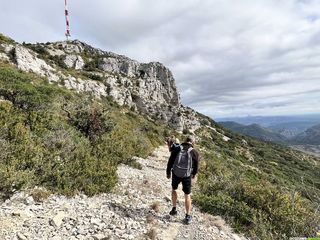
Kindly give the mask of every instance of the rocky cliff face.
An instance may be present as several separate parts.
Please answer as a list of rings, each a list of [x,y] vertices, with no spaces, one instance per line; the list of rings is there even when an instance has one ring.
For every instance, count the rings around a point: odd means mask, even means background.
[[[124,56],[94,48],[82,42],[75,40],[76,41],[39,44],[26,44],[22,45],[14,43],[3,43],[0,45],[2,50],[0,57],[17,65],[17,67],[24,71],[30,71],[47,78],[51,82],[55,82],[64,87],[78,91],[85,91],[90,92],[98,97],[103,96],[111,96],[120,105],[125,105],[136,111],[145,113],[154,119],[160,119],[167,122],[178,131],[182,131],[186,129],[193,131],[200,127],[196,112],[181,105],[174,78],[170,70],[162,64],[157,62],[141,63]]]

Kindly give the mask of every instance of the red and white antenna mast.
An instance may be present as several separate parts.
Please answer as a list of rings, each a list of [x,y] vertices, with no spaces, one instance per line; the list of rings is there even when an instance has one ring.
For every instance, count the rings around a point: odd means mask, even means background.
[[[68,0],[65,0],[65,11],[66,27],[66,31],[65,35],[67,39],[68,42],[69,38],[70,37],[71,37],[70,31],[69,16],[67,1]]]

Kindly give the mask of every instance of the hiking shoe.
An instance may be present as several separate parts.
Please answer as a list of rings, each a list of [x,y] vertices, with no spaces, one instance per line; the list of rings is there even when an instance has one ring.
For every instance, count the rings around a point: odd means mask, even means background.
[[[187,214],[186,215],[184,220],[185,224],[189,225],[192,221],[192,216]]]
[[[171,211],[168,213],[172,216],[173,216],[177,215],[177,211],[175,207],[173,207]]]

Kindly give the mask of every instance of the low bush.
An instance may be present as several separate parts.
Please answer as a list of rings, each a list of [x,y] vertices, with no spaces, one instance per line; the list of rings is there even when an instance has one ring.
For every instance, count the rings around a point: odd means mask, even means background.
[[[0,33],[0,43],[3,43],[12,44],[16,42],[12,39]]]
[[[123,163],[138,167],[138,163],[134,161],[133,156],[145,156],[151,153],[158,144],[162,142],[163,137],[159,133],[164,132],[164,128],[161,124],[150,122],[143,117],[135,114],[125,114],[130,110],[121,108],[108,98],[96,99],[87,94],[78,94],[51,84],[31,73],[24,73],[5,63],[0,63],[0,145],[1,149],[0,156],[0,186],[1,198],[7,198],[17,190],[37,186],[43,186],[50,191],[70,195],[81,192],[91,195],[102,192],[108,192],[115,186],[117,179],[116,170],[118,164]]]
[[[206,131],[200,129],[197,133],[201,138],[199,144],[202,149],[202,160],[199,181],[199,190],[194,197],[195,203],[203,210],[215,215],[222,215],[238,232],[244,232],[252,239],[288,239],[292,237],[304,237],[316,236],[316,230],[320,223],[320,217],[317,211],[319,204],[320,189],[317,184],[320,180],[318,174],[320,170],[317,160],[311,156],[307,156],[282,146],[261,142],[226,131],[223,133],[232,139],[226,142],[216,136],[214,130],[211,135]],[[242,139],[246,141],[246,145],[242,145]],[[248,158],[248,154],[253,158]]]

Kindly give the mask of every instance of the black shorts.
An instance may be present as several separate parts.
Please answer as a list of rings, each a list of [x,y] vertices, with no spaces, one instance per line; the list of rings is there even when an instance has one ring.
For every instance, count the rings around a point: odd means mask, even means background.
[[[191,175],[190,177],[182,178],[178,177],[172,173],[172,189],[175,190],[177,189],[179,184],[182,182],[183,189],[182,189],[185,194],[190,194],[191,192]]]

